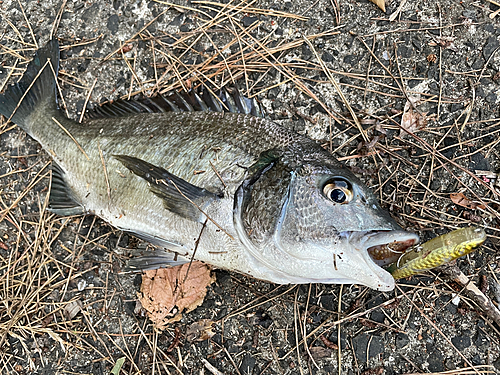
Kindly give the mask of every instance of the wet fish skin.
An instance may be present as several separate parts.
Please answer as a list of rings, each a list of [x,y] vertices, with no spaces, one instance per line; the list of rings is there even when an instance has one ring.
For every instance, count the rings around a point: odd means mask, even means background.
[[[51,192],[51,204],[53,211],[59,214],[91,213],[99,216],[114,226],[175,252],[175,262],[195,258],[224,269],[233,270],[264,280],[279,283],[357,283],[381,290],[391,290],[395,285],[391,275],[374,263],[368,254],[367,247],[397,241],[418,242],[418,236],[403,231],[389,215],[381,209],[373,194],[348,170],[318,144],[308,138],[290,131],[266,119],[239,113],[203,112],[130,113],[123,116],[93,119],[82,125],[65,117],[56,107],[54,78],[49,68],[37,75],[49,60],[56,72],[58,64],[58,42],[54,40],[37,53],[20,83],[8,89],[0,99],[0,113],[9,118],[40,143],[57,165],[52,174],[59,183]],[[344,181],[354,199],[346,204],[337,204],[325,195],[324,187],[333,181]],[[165,263],[172,263],[170,253],[164,253]]]

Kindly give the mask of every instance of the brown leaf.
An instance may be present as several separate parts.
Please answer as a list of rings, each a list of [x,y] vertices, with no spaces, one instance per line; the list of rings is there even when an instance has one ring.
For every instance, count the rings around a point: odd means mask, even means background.
[[[426,113],[421,114],[413,108],[418,103],[419,99],[414,97],[410,97],[410,101],[406,102],[402,117],[401,124],[400,137],[408,134],[403,130],[407,130],[408,132],[415,133],[426,128],[428,120],[427,120]]]
[[[322,335],[319,336],[319,337],[326,347],[333,350],[338,350],[338,346],[334,343]]]
[[[384,368],[381,366],[379,366],[372,369],[368,369],[361,373],[361,375],[380,375],[384,372]]]
[[[64,313],[69,320],[73,319],[82,309],[83,308],[83,304],[81,300],[75,300],[70,302],[66,305],[64,309]]]
[[[130,52],[133,48],[134,47],[132,43],[129,43],[125,45],[122,48],[122,52],[125,53]]]
[[[385,0],[370,0],[371,2],[375,4],[384,12],[386,12],[385,5]]]
[[[209,319],[203,319],[194,323],[189,326],[186,332],[186,339],[191,342],[196,341],[202,341],[207,340],[215,335],[214,331],[212,326],[214,322]]]
[[[320,360],[324,358],[327,358],[331,357],[332,351],[329,349],[323,347],[317,346],[313,347],[312,347],[309,349],[312,356],[315,360]]]
[[[182,310],[191,311],[202,303],[206,294],[206,287],[212,283],[215,279],[211,276],[210,267],[201,262],[192,262],[190,269],[188,263],[186,264],[170,268],[146,271],[142,278],[141,290],[139,294],[139,298],[149,317],[158,329],[164,329],[167,324],[180,319]],[[189,273],[187,279],[185,276],[189,268]]]
[[[462,193],[451,193],[450,195],[450,199],[456,204],[463,207],[470,209],[474,209],[479,208],[483,209],[486,207],[483,205],[481,205],[474,202],[470,200]]]

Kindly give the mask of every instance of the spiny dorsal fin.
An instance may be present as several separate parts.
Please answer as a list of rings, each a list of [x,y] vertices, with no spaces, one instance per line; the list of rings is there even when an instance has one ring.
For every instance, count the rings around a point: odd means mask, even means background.
[[[148,182],[153,193],[162,198],[166,209],[192,221],[202,222],[206,219],[201,210],[205,209],[210,203],[219,198],[219,196],[205,189],[196,186],[174,175],[162,168],[137,158],[124,155],[114,155],[114,157],[135,174]]]
[[[49,199],[49,205],[48,210],[58,215],[65,216],[79,215],[85,213],[84,209],[74,196],[73,192],[66,182],[64,176],[64,172],[54,161],[52,164],[52,176],[51,189]]]
[[[223,88],[216,98],[209,89],[202,89],[201,96],[193,90],[187,93],[183,93],[175,92],[166,96],[159,95],[151,98],[145,97],[141,97],[128,100],[117,100],[113,102],[108,102],[104,104],[86,112],[86,119],[92,119],[129,116],[133,114],[146,113],[177,112],[209,111],[222,112],[244,113],[259,117],[264,117],[262,108],[255,98],[249,99],[242,95],[236,87],[230,90]]]

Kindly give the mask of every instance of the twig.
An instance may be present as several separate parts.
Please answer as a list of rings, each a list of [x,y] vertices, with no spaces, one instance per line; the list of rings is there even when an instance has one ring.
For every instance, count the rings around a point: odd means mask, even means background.
[[[207,369],[208,370],[214,375],[223,375],[225,374],[220,371],[204,358],[201,358],[201,360],[204,365]]]
[[[103,153],[100,147],[99,141],[98,143],[97,141],[97,145],[100,157],[104,172],[107,189],[108,199],[110,203],[111,201],[111,192],[108,174],[106,165]]]
[[[194,260],[202,235],[208,221],[208,218],[206,218],[201,229],[199,234],[195,242],[195,246],[187,269],[186,272],[185,276],[183,280],[183,284],[185,284],[191,267]]]
[[[447,278],[457,283],[463,287],[466,294],[471,299],[484,311],[486,315],[500,326],[500,311],[486,295],[473,283],[469,279],[455,264],[449,264],[436,268],[436,271],[439,271],[445,274]]]
[[[83,148],[82,148],[78,142],[72,135],[58,120],[53,117],[52,116],[52,120],[69,136],[76,145],[80,151],[84,154],[88,161],[90,159]]]
[[[79,122],[80,124],[83,120],[88,102],[90,98],[92,92],[95,86],[98,79],[97,77],[96,77],[90,89],[89,90],[85,100],[79,120]]]

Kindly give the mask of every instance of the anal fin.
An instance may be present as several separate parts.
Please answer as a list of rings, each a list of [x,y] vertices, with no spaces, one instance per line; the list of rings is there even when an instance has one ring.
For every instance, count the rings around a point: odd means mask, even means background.
[[[153,245],[172,250],[176,251],[180,251],[185,250],[184,245],[176,242],[167,240],[154,235],[149,234],[141,231],[135,230],[125,230],[129,233],[140,239],[148,242]]]
[[[64,177],[64,172],[54,161],[52,164],[52,176],[51,189],[49,199],[49,205],[48,210],[58,215],[64,216],[68,216],[84,214],[85,210],[82,206],[76,199],[71,189],[67,184]]]
[[[134,251],[131,258],[127,262],[125,269],[126,272],[144,271],[176,266],[184,264],[190,261],[188,258],[181,256],[176,253],[165,250],[156,249],[158,250],[150,251],[138,250]]]

